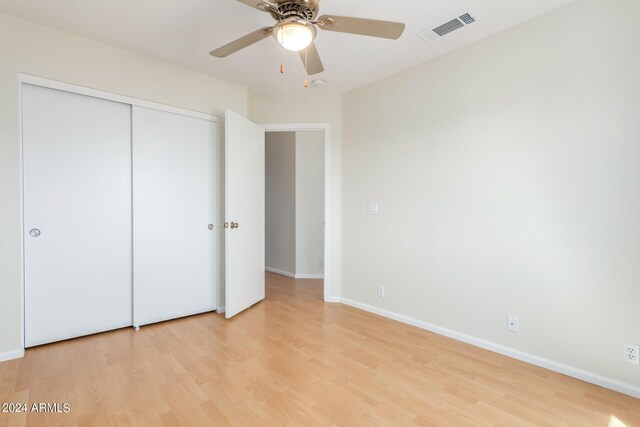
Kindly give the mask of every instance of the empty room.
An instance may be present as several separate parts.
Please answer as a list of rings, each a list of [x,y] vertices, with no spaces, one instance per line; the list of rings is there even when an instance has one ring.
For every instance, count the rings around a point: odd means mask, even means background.
[[[0,0],[0,426],[565,426],[640,427],[640,33],[638,0],[213,0],[151,1]]]

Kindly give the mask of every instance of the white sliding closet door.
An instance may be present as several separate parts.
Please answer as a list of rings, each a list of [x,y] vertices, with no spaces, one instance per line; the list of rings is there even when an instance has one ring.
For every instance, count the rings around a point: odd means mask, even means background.
[[[188,315],[215,310],[217,306],[217,277],[218,253],[216,244],[219,225],[217,221],[217,124],[211,121],[182,115],[133,106],[133,195],[134,325],[138,326]]]
[[[132,325],[131,240],[131,107],[125,104],[24,84],[22,88],[23,124],[25,299],[25,343],[27,347]]]

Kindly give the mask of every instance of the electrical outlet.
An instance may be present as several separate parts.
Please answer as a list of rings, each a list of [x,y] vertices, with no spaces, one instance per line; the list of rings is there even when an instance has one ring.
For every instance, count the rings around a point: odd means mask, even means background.
[[[384,298],[385,296],[385,291],[384,286],[380,286],[380,284],[377,288],[377,296],[381,298]]]
[[[640,365],[640,347],[637,345],[625,344],[624,355],[624,361],[628,362],[633,364]]]
[[[511,332],[518,332],[519,330],[519,317],[515,315],[509,314],[507,317],[507,330]]]

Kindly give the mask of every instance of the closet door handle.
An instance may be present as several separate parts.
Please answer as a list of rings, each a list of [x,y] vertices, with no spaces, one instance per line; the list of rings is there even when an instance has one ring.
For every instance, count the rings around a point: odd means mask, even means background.
[[[29,235],[33,237],[39,237],[41,235],[41,231],[39,229],[35,228],[34,228],[29,231]]]
[[[208,230],[212,230],[214,229],[214,225],[213,224],[209,224],[208,226]]]

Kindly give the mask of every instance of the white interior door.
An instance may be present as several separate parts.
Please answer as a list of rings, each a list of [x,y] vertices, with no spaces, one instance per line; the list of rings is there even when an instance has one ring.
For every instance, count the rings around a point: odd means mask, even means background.
[[[217,276],[218,266],[217,235],[220,231],[217,221],[218,174],[217,141],[217,123],[208,120],[133,106],[133,195],[134,323],[137,326],[217,309]]]
[[[225,235],[225,278],[226,318],[231,317],[265,298],[265,133],[263,128],[232,111],[226,110],[225,122],[225,220],[228,224]]]
[[[24,84],[22,88],[23,122],[25,296],[25,343],[27,347],[132,325],[131,236],[131,107],[125,104]]]

